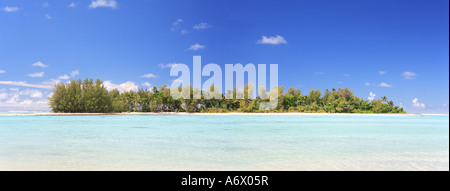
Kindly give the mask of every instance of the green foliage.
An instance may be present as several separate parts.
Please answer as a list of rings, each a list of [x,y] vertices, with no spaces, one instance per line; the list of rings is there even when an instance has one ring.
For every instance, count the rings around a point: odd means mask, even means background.
[[[82,83],[81,80],[74,81],[76,80],[71,80],[69,84],[60,83],[56,85],[53,90],[53,95],[49,99],[49,104],[53,112],[85,113],[104,113],[111,112],[115,111],[113,107],[113,97],[112,95],[114,91],[113,90],[110,94],[103,85],[103,81],[102,83],[98,78],[94,84],[92,79],[85,79]]]
[[[54,85],[53,94],[49,99],[49,104],[53,112],[88,113],[131,112],[187,112],[192,113],[196,112],[213,113],[240,112],[296,112],[319,113],[405,113],[402,108],[394,105],[393,101],[389,101],[385,96],[378,100],[367,101],[356,96],[347,88],[337,90],[333,88],[331,92],[327,89],[323,94],[318,90],[311,89],[308,95],[302,95],[301,91],[291,87],[284,94],[284,86],[272,89],[267,95],[265,100],[260,97],[253,99],[250,96],[254,90],[254,86],[250,84],[245,86],[244,92],[237,92],[236,89],[226,91],[233,95],[233,99],[227,99],[212,85],[208,91],[202,89],[202,95],[201,99],[186,99],[182,97],[179,99],[172,99],[168,86],[154,87],[151,91],[147,89],[140,89],[136,92],[132,91],[122,93],[115,89],[108,92],[100,80],[85,79],[84,81],[78,80],[73,80],[67,84],[61,83]],[[260,103],[269,101],[269,97],[278,94],[278,101],[270,104],[278,104],[274,111],[260,110]],[[192,98],[194,92],[201,92],[191,87],[182,87],[190,90],[190,95]],[[236,99],[236,95],[243,95],[245,99]],[[266,93],[266,90],[262,89],[260,90]]]

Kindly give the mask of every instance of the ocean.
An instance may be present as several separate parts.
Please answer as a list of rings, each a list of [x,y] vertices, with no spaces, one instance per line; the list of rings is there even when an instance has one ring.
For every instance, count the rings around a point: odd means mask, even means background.
[[[169,170],[296,170],[449,170],[449,116],[427,116],[421,117],[399,116],[337,115],[112,115],[110,116],[0,116],[0,170]]]

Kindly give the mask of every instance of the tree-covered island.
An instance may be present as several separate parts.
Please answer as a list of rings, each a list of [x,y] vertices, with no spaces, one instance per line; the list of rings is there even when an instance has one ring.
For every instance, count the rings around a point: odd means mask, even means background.
[[[125,112],[187,112],[192,113],[196,112],[211,113],[242,112],[294,112],[317,113],[405,113],[402,108],[395,106],[393,102],[384,97],[370,101],[355,96],[348,88],[327,90],[323,93],[319,90],[310,90],[308,95],[304,95],[300,90],[293,87],[284,92],[284,86],[278,87],[278,103],[275,110],[260,110],[260,103],[269,101],[258,97],[255,99],[248,99],[248,93],[253,88],[247,84],[243,91],[244,99],[228,99],[222,94],[222,99],[204,99],[203,94],[201,99],[173,99],[167,84],[159,88],[153,87],[153,90],[143,89],[139,89],[138,91],[120,92],[116,89],[109,91],[104,86],[102,81],[98,79],[95,81],[88,78],[84,80],[73,80],[66,84],[62,83],[56,84],[53,89],[53,93],[49,98],[49,104],[53,112],[62,113],[102,113]],[[191,97],[194,90],[191,88]],[[236,90],[234,89],[234,95],[236,95]],[[213,86],[210,90],[214,90]]]

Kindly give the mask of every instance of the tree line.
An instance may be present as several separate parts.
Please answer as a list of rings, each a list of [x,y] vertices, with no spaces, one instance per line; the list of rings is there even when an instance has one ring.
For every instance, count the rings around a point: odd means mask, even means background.
[[[154,87],[150,90],[141,88],[137,91],[120,92],[116,89],[108,91],[100,79],[94,80],[88,78],[84,80],[72,80],[68,83],[59,83],[54,86],[53,93],[49,98],[49,104],[53,112],[72,113],[100,113],[123,112],[187,112],[191,113],[198,112],[213,113],[236,112],[297,112],[320,113],[405,113],[402,108],[395,106],[393,101],[389,101],[385,96],[380,99],[369,100],[365,100],[356,96],[348,88],[327,90],[322,93],[320,90],[310,90],[306,96],[300,90],[292,87],[285,92],[283,86],[277,88],[271,91],[274,95],[278,94],[278,102],[275,110],[260,110],[260,103],[269,101],[269,99],[262,99],[258,97],[249,100],[253,87],[247,84],[244,89],[244,99],[236,99],[237,93],[236,88],[232,90],[234,95],[233,99],[225,99],[225,95],[221,94],[221,99],[205,99],[204,93],[217,94],[217,90],[214,90],[214,86],[211,86],[210,91],[205,91],[200,99],[173,99],[170,94],[170,90],[166,84],[158,88]],[[198,90],[189,87],[192,98],[193,92]]]

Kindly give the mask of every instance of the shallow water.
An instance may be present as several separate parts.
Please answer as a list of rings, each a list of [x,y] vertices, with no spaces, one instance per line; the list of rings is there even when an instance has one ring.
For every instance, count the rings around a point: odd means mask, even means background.
[[[324,116],[316,115],[297,116],[293,115],[242,115],[218,116],[196,115],[120,115],[116,116],[28,116],[0,117],[0,170],[449,170],[449,116],[408,117],[404,116],[380,116],[328,115]]]

